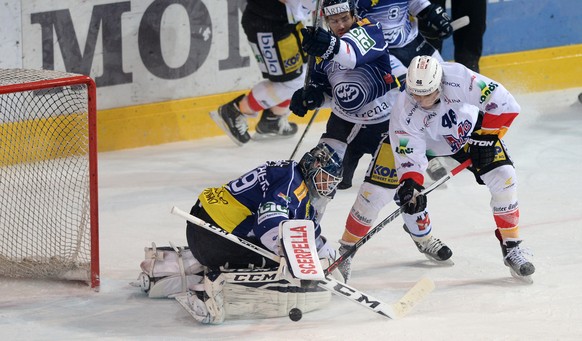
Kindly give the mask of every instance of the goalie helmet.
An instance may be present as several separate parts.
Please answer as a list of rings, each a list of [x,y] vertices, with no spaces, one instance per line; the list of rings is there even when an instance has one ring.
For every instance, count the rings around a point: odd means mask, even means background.
[[[408,92],[415,95],[424,96],[431,94],[437,90],[441,91],[441,85],[443,70],[438,60],[429,56],[415,56],[412,60],[408,68],[406,79],[406,85]]]
[[[299,166],[311,195],[316,195],[330,198],[333,194],[338,184],[341,182],[343,169],[341,160],[338,155],[331,146],[322,142],[305,154],[299,162]]]
[[[355,0],[324,0],[322,4],[323,9],[323,13],[325,17],[350,11],[355,16],[356,12]]]

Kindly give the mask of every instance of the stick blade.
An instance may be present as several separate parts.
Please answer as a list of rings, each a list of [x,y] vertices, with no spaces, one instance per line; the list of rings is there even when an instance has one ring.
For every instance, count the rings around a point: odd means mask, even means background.
[[[428,278],[422,278],[398,301],[392,305],[394,315],[393,316],[394,319],[399,319],[407,315],[414,307],[417,303],[421,301],[429,294],[434,290],[435,286],[434,282]]]

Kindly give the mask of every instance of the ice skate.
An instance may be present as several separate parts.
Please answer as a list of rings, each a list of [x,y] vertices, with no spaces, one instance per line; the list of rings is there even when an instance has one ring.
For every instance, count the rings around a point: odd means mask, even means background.
[[[256,134],[252,137],[259,140],[263,139],[282,138],[289,138],[295,135],[298,130],[297,124],[288,121],[288,116],[278,116],[272,113],[271,109],[265,109],[262,114],[260,119],[256,127]]]
[[[427,259],[431,260],[443,265],[454,265],[454,262],[450,259],[452,255],[451,249],[439,239],[431,235],[419,238],[412,236],[409,231],[406,225],[403,225],[403,229],[409,234],[420,252],[424,254]]]
[[[338,267],[338,269],[344,278],[346,284],[351,276],[351,263],[353,259],[354,254],[351,254],[353,255],[349,257],[344,260]],[[339,254],[342,255],[346,253],[354,244],[352,243],[348,243],[341,240],[338,242],[340,243],[340,247],[338,249]]]
[[[511,275],[515,278],[519,279],[527,283],[533,283],[531,276],[535,271],[535,266],[524,256],[533,256],[529,250],[520,247],[522,240],[511,239],[507,238],[501,245],[501,247],[504,259],[504,264],[509,267]]]
[[[210,116],[217,124],[237,145],[241,146],[248,142],[251,138],[248,132],[248,125],[247,120],[243,113],[238,108],[238,104],[245,95],[241,95],[228,103],[221,106],[215,111],[210,112]]]

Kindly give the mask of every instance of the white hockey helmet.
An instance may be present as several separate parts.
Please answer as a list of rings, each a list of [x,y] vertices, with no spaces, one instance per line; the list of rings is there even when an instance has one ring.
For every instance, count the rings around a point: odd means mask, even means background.
[[[429,56],[417,56],[412,59],[408,68],[406,79],[406,85],[408,92],[415,95],[424,96],[429,95],[438,90],[440,91],[443,71],[441,66],[438,60]]]

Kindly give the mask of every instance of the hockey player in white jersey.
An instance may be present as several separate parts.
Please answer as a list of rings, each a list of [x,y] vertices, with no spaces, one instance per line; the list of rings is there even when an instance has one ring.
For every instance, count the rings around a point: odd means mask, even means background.
[[[519,233],[519,210],[516,172],[502,138],[520,111],[520,107],[512,95],[500,84],[457,63],[442,63],[428,56],[418,56],[413,59],[407,73],[407,91],[400,94],[393,110],[389,134],[391,143],[395,148],[395,158],[400,186],[398,193],[403,202],[409,201],[410,210],[422,212],[426,207],[426,196],[419,194],[423,187],[427,156],[449,156],[459,162],[471,159],[472,164],[469,168],[474,174],[478,183],[487,186],[491,194],[491,208],[496,226],[495,234],[501,245],[504,262],[515,277],[527,277],[535,272],[535,266],[525,257],[531,254],[521,247],[522,240]],[[412,236],[428,233],[408,227]]]
[[[305,89],[298,89],[293,96],[290,107],[295,114],[302,116],[309,110],[321,107],[332,107],[332,112],[321,140],[329,144],[343,157],[346,146],[355,145],[366,153],[373,154],[364,182],[361,186],[358,195],[346,222],[346,229],[340,241],[340,253],[344,253],[356,242],[367,233],[378,216],[380,209],[393,200],[393,195],[398,185],[392,151],[387,134],[392,104],[402,88],[399,78],[404,78],[406,70],[397,60],[390,57],[380,25],[367,19],[359,20],[355,13],[354,1],[350,0],[323,0],[324,16],[332,32],[321,29],[303,31],[304,38],[303,47],[304,51],[320,58],[312,71],[309,86]],[[442,261],[451,257],[452,251],[439,240],[430,236],[422,240],[422,244],[418,244],[419,251],[438,261]],[[424,220],[404,212],[403,219],[407,225],[425,224]],[[346,279],[350,277],[351,257],[339,267]],[[424,213],[423,218],[428,219],[428,215]]]
[[[356,6],[359,15],[380,23],[382,27],[384,38],[388,45],[391,56],[396,58],[407,68],[412,58],[418,55],[430,55],[442,61],[440,53],[419,34],[418,21],[410,16],[424,18],[423,22],[427,23],[425,30],[430,31],[432,36],[444,39],[450,36],[453,32],[448,14],[442,7],[425,0],[358,0]],[[360,158],[366,153],[356,145],[352,145],[347,148],[344,160],[344,177],[337,189],[346,189],[352,187],[352,179]],[[427,172],[434,181],[445,175],[446,171],[437,159],[433,159],[428,167]]]

